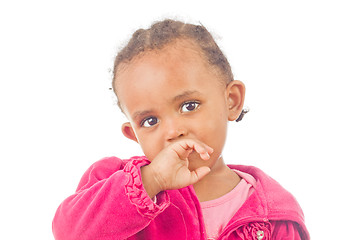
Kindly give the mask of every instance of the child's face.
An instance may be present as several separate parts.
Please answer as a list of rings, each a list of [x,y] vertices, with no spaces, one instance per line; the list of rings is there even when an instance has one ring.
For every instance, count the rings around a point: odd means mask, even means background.
[[[162,149],[175,141],[185,138],[194,139],[202,142],[215,149],[209,162],[201,160],[197,154],[193,153],[189,156],[190,164],[189,169],[193,169],[203,165],[212,166],[221,155],[225,140],[228,120],[234,120],[240,114],[241,108],[237,113],[232,112],[233,99],[229,96],[231,91],[224,81],[207,64],[201,57],[199,53],[191,48],[177,47],[179,48],[169,47],[159,52],[149,52],[119,70],[116,74],[115,85],[121,106],[130,122],[123,125],[123,132],[125,136],[139,143],[150,162]],[[235,81],[242,89],[242,96],[245,88],[239,81]],[[239,100],[242,109],[243,95]]]

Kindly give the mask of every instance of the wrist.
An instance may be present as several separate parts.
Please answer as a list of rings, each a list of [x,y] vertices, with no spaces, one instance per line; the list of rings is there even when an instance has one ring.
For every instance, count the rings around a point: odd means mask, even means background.
[[[156,179],[155,174],[152,168],[153,167],[149,165],[151,164],[141,167],[141,172],[142,182],[145,190],[150,198],[153,199],[158,193],[162,191],[161,185],[160,185]]]

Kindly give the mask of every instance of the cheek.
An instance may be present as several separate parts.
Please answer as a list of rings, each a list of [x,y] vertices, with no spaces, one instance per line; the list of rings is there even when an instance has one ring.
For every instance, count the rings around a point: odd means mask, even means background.
[[[151,138],[147,139],[141,138],[141,140],[139,142],[143,152],[147,158],[151,161],[155,158],[162,149],[162,143],[161,143],[155,139],[157,138]]]
[[[221,114],[217,114],[213,113],[211,117],[211,121],[209,118],[208,120],[203,122],[201,126],[201,130],[199,133],[201,134],[201,138],[209,145],[214,148],[218,149],[218,151],[221,151],[225,142],[227,130],[227,121],[226,117]]]

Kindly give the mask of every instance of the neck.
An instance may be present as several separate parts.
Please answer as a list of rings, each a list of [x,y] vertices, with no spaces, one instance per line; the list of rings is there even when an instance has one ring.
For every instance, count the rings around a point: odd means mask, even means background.
[[[216,199],[224,195],[229,192],[236,187],[236,186],[240,181],[240,177],[224,163],[222,156],[216,162],[214,166],[212,167],[210,172],[205,177],[195,184],[193,186],[197,196],[200,202]]]

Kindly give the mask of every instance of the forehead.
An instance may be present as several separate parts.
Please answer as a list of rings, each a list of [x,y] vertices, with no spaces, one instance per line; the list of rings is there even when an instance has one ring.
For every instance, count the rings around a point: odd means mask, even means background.
[[[212,71],[213,74],[218,74],[220,79],[225,81],[221,82],[227,85],[227,81],[222,77],[224,77],[221,71],[218,66],[211,65],[208,60],[203,51],[196,41],[189,39],[184,38],[180,38],[174,40],[160,49],[147,49],[131,59],[130,62],[122,62],[117,65],[114,80],[117,81],[124,78],[118,76],[127,71],[127,69],[132,68],[142,62],[151,60],[166,61],[170,60],[174,61],[180,61],[182,60],[191,63],[189,62],[200,64],[207,68],[208,71]]]
[[[143,101],[152,102],[161,102],[168,101],[172,97],[182,92],[205,89],[208,85],[214,85],[218,88],[223,85],[223,81],[219,80],[219,77],[202,57],[201,52],[192,45],[182,42],[178,42],[160,50],[148,51],[134,59],[129,63],[121,65],[116,72],[115,85],[116,93],[123,110],[130,110],[135,106],[144,105]]]

